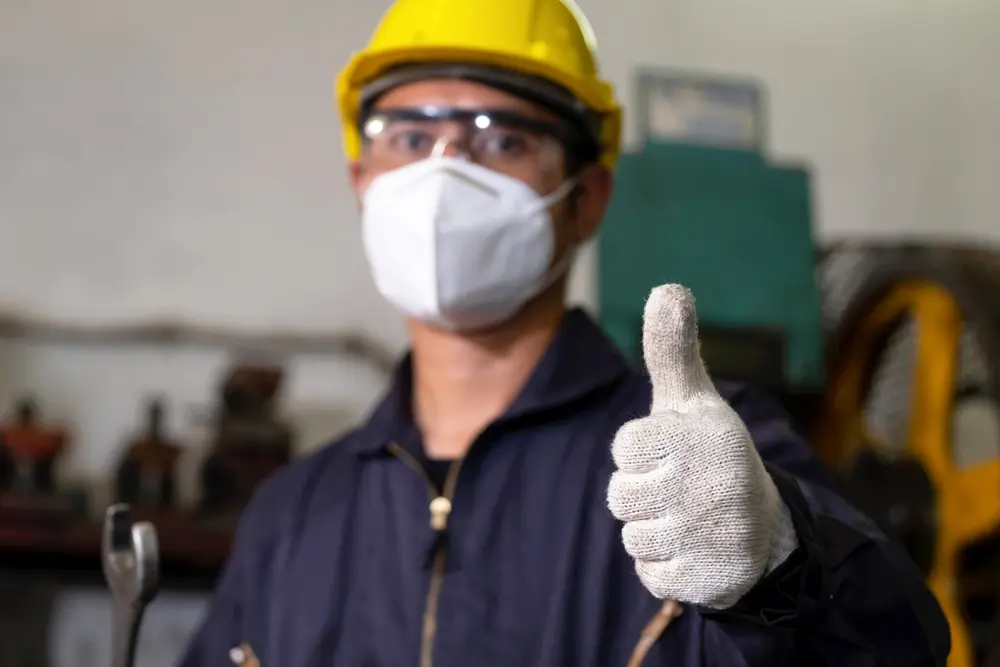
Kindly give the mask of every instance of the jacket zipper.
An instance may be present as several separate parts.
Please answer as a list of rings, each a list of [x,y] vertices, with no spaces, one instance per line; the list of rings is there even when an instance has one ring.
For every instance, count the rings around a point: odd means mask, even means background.
[[[426,485],[430,496],[429,510],[431,528],[440,536],[446,532],[452,508],[452,501],[462,463],[461,459],[452,463],[447,473],[443,489],[438,489],[419,461],[396,443],[390,443],[388,451],[419,475]],[[433,651],[437,628],[437,612],[446,561],[446,543],[440,539],[435,548],[430,582],[423,616],[419,667],[433,667]],[[683,612],[683,607],[674,601],[667,600],[644,628],[629,660],[628,667],[639,667],[645,659],[655,642],[661,637],[673,620]]]
[[[425,481],[430,497],[429,509],[430,517],[430,526],[440,538],[446,532],[452,508],[452,502],[462,461],[458,460],[452,463],[447,473],[443,489],[438,489],[425,470],[415,458],[396,443],[391,443],[388,447],[389,452],[414,471]],[[423,615],[419,667],[433,667],[433,651],[437,628],[437,610],[444,576],[446,556],[446,542],[439,539],[435,547],[430,581]]]

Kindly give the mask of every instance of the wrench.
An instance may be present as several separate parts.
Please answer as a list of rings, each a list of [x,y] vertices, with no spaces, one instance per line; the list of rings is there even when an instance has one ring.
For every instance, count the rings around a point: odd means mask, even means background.
[[[102,542],[102,558],[104,575],[112,597],[113,613],[112,645],[113,649],[112,667],[134,667],[137,640],[145,607],[156,597],[159,583],[159,552],[157,536],[154,526],[147,522],[133,523],[129,506],[125,504],[116,504],[107,510],[104,522]]]

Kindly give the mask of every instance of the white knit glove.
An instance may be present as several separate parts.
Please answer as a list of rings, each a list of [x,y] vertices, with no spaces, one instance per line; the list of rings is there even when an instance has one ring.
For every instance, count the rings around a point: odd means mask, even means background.
[[[643,332],[644,357],[653,384],[650,416],[624,423],[613,441],[613,457],[617,468],[608,487],[608,504],[613,515],[624,522],[622,536],[626,551],[635,559],[638,577],[653,596],[719,609],[732,607],[766,574],[782,563],[798,546],[790,514],[760,458],[744,423],[717,393],[700,356],[694,300],[687,288],[666,284],[653,290],[645,306]]]

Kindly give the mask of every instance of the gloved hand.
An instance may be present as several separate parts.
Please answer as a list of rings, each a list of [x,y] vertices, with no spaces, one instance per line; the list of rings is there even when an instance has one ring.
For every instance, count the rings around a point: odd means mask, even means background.
[[[623,424],[613,441],[613,458],[618,469],[612,476],[608,490],[608,506],[615,517],[624,522],[622,536],[626,551],[635,559],[638,578],[654,596],[719,609],[732,607],[767,573],[782,563],[798,546],[791,517],[763,463],[744,423],[715,390],[700,355],[693,295],[681,285],[664,285],[653,290],[644,309],[643,352],[652,383],[651,415]]]

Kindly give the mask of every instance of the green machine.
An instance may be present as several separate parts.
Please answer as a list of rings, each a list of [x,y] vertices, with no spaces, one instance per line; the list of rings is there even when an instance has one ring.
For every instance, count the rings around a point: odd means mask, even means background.
[[[599,240],[599,304],[603,329],[633,359],[640,360],[642,308],[652,286],[677,282],[691,289],[697,302],[703,355],[713,375],[749,381],[776,389],[809,392],[823,386],[823,340],[820,294],[814,275],[818,252],[813,241],[809,172],[803,168],[771,164],[762,151],[761,93],[756,86],[738,82],[653,72],[639,72],[637,91],[643,143],[640,152],[623,155],[616,172],[616,191]]]

